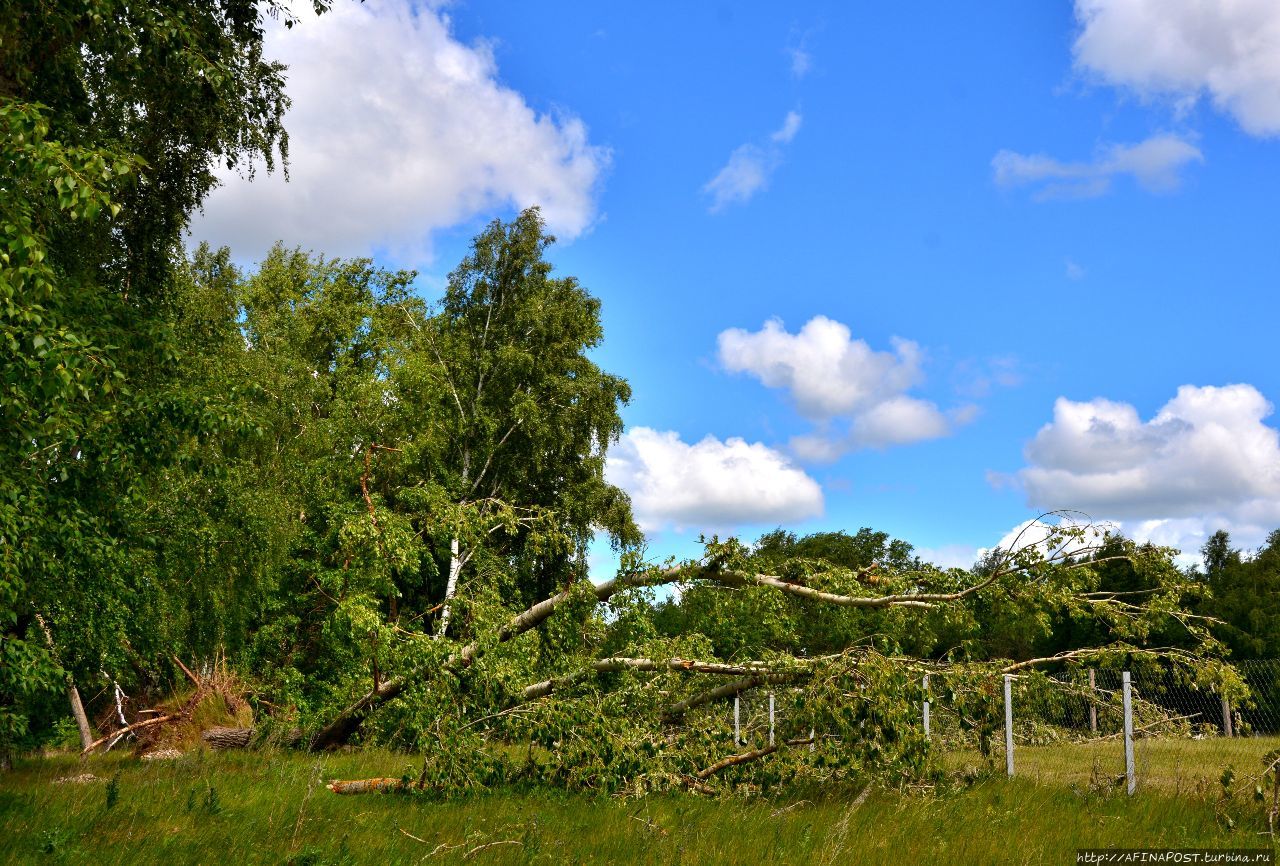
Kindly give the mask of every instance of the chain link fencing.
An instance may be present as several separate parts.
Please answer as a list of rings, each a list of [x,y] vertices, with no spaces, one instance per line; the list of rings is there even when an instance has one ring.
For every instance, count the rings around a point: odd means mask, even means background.
[[[968,683],[970,701],[952,700],[946,667],[938,667],[919,683],[921,729],[953,764],[985,761],[1018,775],[1018,750],[1037,747],[1080,745],[1080,750],[1061,750],[1061,759],[1094,764],[1069,768],[1074,774],[1101,774],[1133,793],[1150,774],[1152,758],[1147,745],[1158,741],[1280,736],[1280,659],[1234,662],[1234,666],[1250,690],[1246,699],[1229,702],[1213,688],[1198,684],[1184,672],[1153,662],[1128,669],[1085,669],[1064,673],[1019,672],[1005,678],[997,674],[979,685],[979,701],[972,700],[972,679]],[[788,723],[789,693],[782,689],[744,691],[724,707],[725,736],[741,748],[758,748],[811,732],[794,730]]]

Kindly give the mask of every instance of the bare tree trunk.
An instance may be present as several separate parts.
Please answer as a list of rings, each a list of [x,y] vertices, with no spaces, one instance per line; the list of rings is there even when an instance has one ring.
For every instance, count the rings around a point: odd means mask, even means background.
[[[87,748],[94,740],[81,697],[70,672],[66,670],[66,684],[68,697],[72,713],[78,727],[82,748]],[[53,640],[52,633],[42,615],[37,613],[36,618],[43,632],[51,653],[61,666],[57,650]]]
[[[68,673],[67,684],[67,690],[73,716],[76,721],[83,749],[92,743],[94,739],[80,695],[74,682]]]
[[[435,639],[442,639],[445,635],[451,618],[451,601],[456,593],[458,579],[462,564],[460,555],[458,538],[451,539],[450,548],[451,553],[449,573],[447,579],[444,602]]]

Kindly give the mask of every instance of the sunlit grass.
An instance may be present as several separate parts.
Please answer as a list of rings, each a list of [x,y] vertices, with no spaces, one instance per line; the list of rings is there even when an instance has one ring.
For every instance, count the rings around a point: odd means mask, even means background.
[[[121,754],[96,758],[83,765],[72,756],[26,761],[0,782],[0,863],[178,864],[185,863],[610,863],[1072,863],[1076,847],[1136,846],[1237,847],[1264,844],[1262,814],[1247,799],[1219,807],[1217,778],[1228,762],[1243,774],[1275,740],[1140,743],[1152,781],[1132,799],[1095,780],[1093,759],[1114,762],[1113,744],[1019,749],[1020,778],[1010,781],[997,774],[964,789],[934,797],[875,792],[858,804],[851,795],[817,796],[809,793],[769,798],[714,800],[688,795],[655,796],[639,800],[601,799],[529,788],[445,801],[397,795],[335,796],[322,786],[329,779],[400,775],[415,768],[411,759],[376,751],[314,756],[290,753],[197,754],[172,762],[139,762]],[[101,778],[89,784],[52,784],[55,779],[86,772]],[[117,801],[107,808],[108,780],[117,778]]]

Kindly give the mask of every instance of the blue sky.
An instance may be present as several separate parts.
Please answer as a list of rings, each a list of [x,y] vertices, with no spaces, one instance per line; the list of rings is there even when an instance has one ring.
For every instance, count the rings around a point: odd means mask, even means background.
[[[1217,4],[1183,0],[889,4],[521,4],[473,2],[420,6],[370,0],[271,34],[269,50],[290,64],[292,179],[228,177],[192,230],[252,262],[273,240],[417,269],[429,298],[483,223],[539,203],[561,240],[551,258],[602,299],[606,338],[597,361],[633,384],[626,438],[612,451],[611,478],[629,489],[657,554],[690,554],[701,530],[754,536],[781,523],[798,532],[871,526],[909,540],[942,564],[963,564],[1041,510],[1077,507],[1136,536],[1194,551],[1220,526],[1251,546],[1280,524],[1280,449],[1270,403],[1280,395],[1274,348],[1280,251],[1274,214],[1280,188],[1280,7],[1268,0]]]

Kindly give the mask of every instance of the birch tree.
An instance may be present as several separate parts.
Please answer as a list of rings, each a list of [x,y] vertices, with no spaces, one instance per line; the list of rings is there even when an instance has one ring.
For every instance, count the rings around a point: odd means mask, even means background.
[[[408,459],[418,465],[422,486],[434,486],[443,497],[447,552],[443,574],[443,604],[435,636],[448,632],[462,574],[481,543],[502,532],[499,550],[514,578],[509,590],[526,602],[548,595],[559,585],[585,573],[585,547],[597,526],[619,546],[640,542],[626,495],[603,480],[605,450],[623,431],[618,408],[630,399],[627,382],[600,369],[586,354],[601,342],[600,305],[573,277],[555,277],[544,253],[553,241],[535,207],[508,223],[494,221],[473,242],[470,253],[449,276],[446,292],[433,316],[419,330],[399,378],[398,398],[412,404],[432,435],[420,436]],[[545,544],[548,530],[561,537],[563,544]]]

